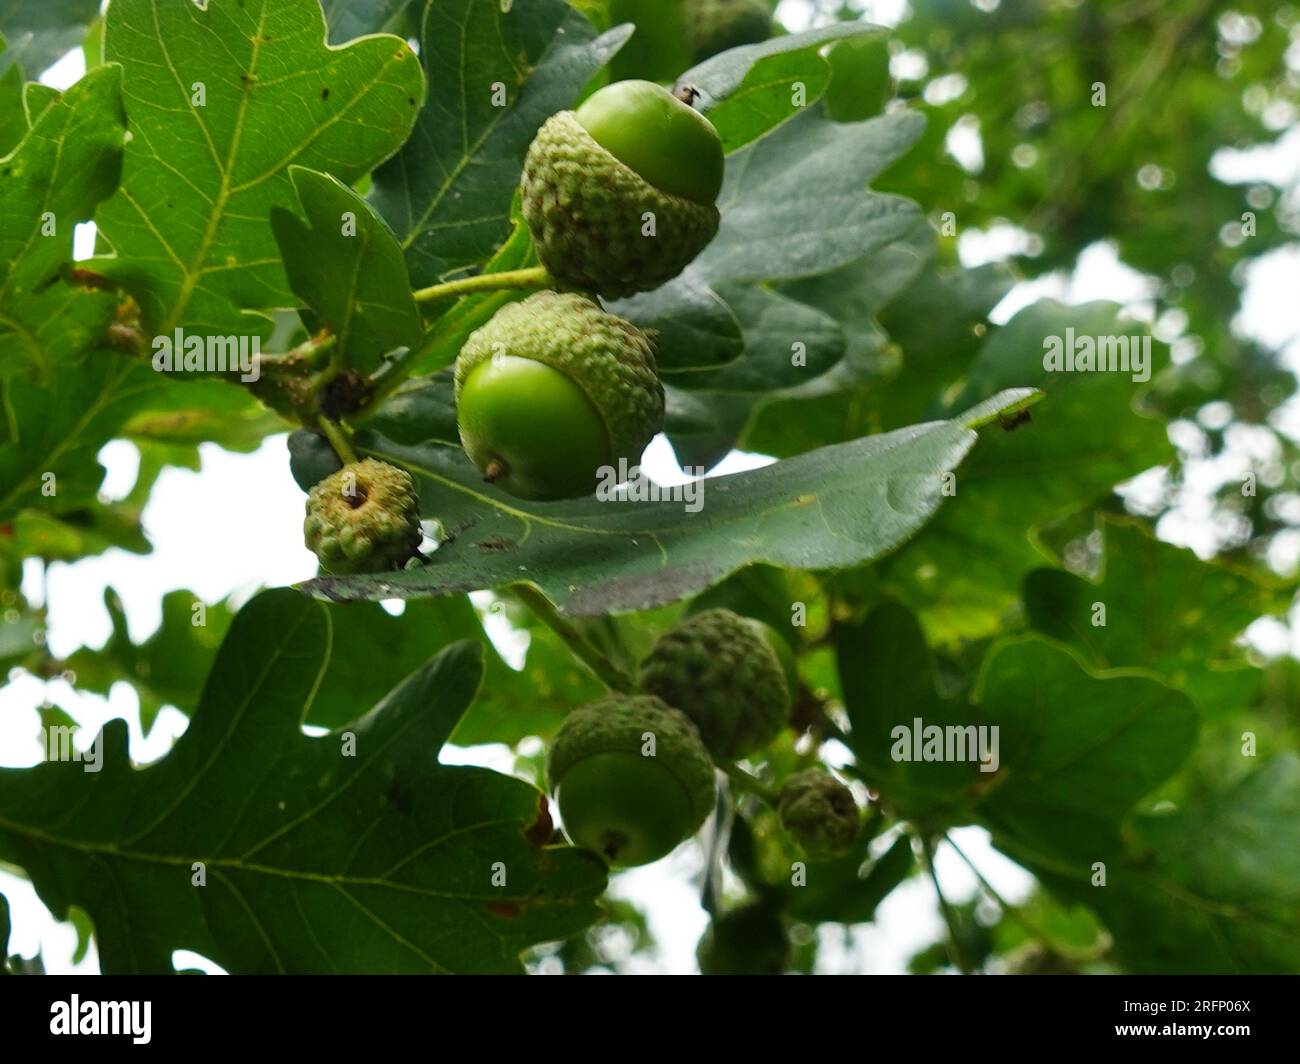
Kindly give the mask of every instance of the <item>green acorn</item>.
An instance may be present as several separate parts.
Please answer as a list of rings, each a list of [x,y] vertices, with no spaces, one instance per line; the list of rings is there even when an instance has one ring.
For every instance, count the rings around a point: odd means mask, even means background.
[[[711,754],[721,760],[734,760],[767,745],[781,730],[788,718],[793,698],[793,681],[778,647],[785,642],[769,626],[725,609],[712,609],[690,616],[662,635],[640,666],[640,685],[684,713],[694,722]]]
[[[602,854],[613,866],[643,865],[665,856],[700,827],[714,806],[716,780],[712,764],[690,720],[653,697],[613,695],[573,710],[559,730],[549,752],[548,773],[566,833],[574,843]]]
[[[698,62],[728,49],[764,41],[772,35],[772,12],[765,0],[687,0],[684,10],[688,42]]]
[[[458,428],[466,454],[489,482],[516,496],[531,499],[559,499],[591,494],[601,467],[617,467],[621,458],[634,467],[664,420],[664,392],[658,376],[652,342],[646,334],[627,321],[605,312],[592,300],[579,294],[544,291],[502,308],[466,341],[454,366]]]
[[[849,788],[824,770],[811,769],[789,776],[782,786],[778,802],[778,811],[783,825],[809,857],[815,860],[823,860],[841,856],[850,851],[858,836],[860,819],[858,807]]]
[[[783,973],[789,951],[789,944],[779,911],[762,901],[745,904],[715,916],[697,945],[697,959],[702,975],[778,975]]]
[[[305,545],[315,553],[323,569],[338,574],[376,572],[399,567],[415,554],[421,540],[417,490],[409,473],[378,460],[368,458],[344,467],[315,484],[309,491],[304,524]]]
[[[720,220],[715,202],[722,183],[724,163],[721,139],[704,116],[660,86],[644,81],[623,81],[599,89],[576,110],[559,112],[542,125],[528,152],[524,166],[522,207],[541,261],[561,286],[616,298],[655,288],[679,274],[714,237]]]

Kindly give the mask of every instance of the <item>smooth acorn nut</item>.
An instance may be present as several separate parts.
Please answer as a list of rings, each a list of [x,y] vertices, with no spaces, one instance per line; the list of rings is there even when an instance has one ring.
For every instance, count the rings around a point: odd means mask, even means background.
[[[655,288],[679,274],[714,237],[720,220],[716,200],[724,174],[723,144],[714,127],[702,114],[660,86],[644,81],[623,81],[599,89],[576,110],[557,113],[541,127],[526,156],[522,181],[522,208],[541,262],[561,286],[616,298]]]
[[[725,609],[711,609],[688,617],[662,635],[640,666],[640,686],[686,714],[697,727],[707,748],[718,760],[733,760],[758,750],[775,738],[788,719],[793,697],[792,682],[776,648],[782,638],[767,625]]]
[[[378,460],[369,458],[347,465],[315,484],[308,493],[304,531],[305,545],[315,553],[324,571],[337,574],[376,572],[399,567],[416,554],[421,540],[417,490],[411,476],[405,471]]]
[[[810,859],[821,860],[842,856],[850,851],[859,834],[860,820],[858,807],[850,789],[823,769],[810,769],[790,776],[784,783],[779,794],[778,809],[782,824]]]
[[[680,713],[651,696],[612,695],[572,711],[552,742],[548,760],[548,778],[555,795],[565,832],[575,844],[601,853],[611,865],[623,867],[646,864],[665,856],[700,827],[714,806],[716,781],[714,769],[693,725]]]
[[[459,435],[466,454],[489,482],[518,497],[543,501],[591,494],[602,467],[617,469],[620,458],[633,467],[664,420],[664,395],[650,338],[629,322],[603,311],[593,300],[578,294],[545,291],[504,307],[465,341],[454,371]]]
[[[698,62],[725,50],[767,40],[772,34],[772,20],[771,9],[764,0],[686,0],[684,11],[688,42]]]

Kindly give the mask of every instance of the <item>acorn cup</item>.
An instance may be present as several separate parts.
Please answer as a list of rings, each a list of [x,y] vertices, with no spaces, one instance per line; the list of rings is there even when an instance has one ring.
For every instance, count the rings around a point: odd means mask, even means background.
[[[404,470],[375,459],[369,458],[347,465],[315,484],[309,491],[304,522],[305,545],[315,553],[324,571],[336,574],[352,574],[384,571],[399,567],[416,554],[421,538],[417,491],[411,476]]]
[[[664,424],[664,395],[650,338],[634,325],[601,309],[593,300],[579,294],[544,291],[504,307],[466,341],[454,368],[459,435],[466,453],[488,482],[520,498],[550,500],[590,495],[602,467],[635,466],[648,443]]]
[[[784,783],[779,794],[778,811],[782,824],[810,859],[825,860],[844,855],[852,849],[860,830],[860,814],[856,801],[848,787],[822,769],[810,769],[790,776]]]
[[[725,609],[712,609],[689,616],[662,635],[640,666],[640,686],[686,714],[697,727],[707,748],[718,760],[733,760],[758,750],[774,739],[788,720],[796,684],[793,657],[781,636],[767,625]]]
[[[717,780],[710,758],[690,720],[652,696],[611,695],[572,711],[552,742],[548,760],[548,780],[555,795],[566,835],[577,845],[596,851],[614,866],[639,866],[663,857],[698,830],[714,807]]]
[[[722,183],[724,164],[722,141],[708,119],[660,86],[644,81],[623,81],[601,88],[575,110],[556,113],[542,126],[529,149],[524,165],[522,207],[540,260],[561,287],[591,292],[612,300],[657,287],[679,274],[715,236],[720,218],[715,202]]]

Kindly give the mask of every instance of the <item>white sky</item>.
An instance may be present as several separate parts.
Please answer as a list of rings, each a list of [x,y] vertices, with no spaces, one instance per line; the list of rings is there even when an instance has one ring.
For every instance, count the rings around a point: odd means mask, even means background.
[[[302,493],[290,478],[284,436],[275,436],[251,455],[236,455],[205,444],[200,473],[170,468],[161,475],[143,519],[155,551],[141,558],[115,549],[98,558],[50,566],[47,589],[39,586],[39,563],[30,563],[23,590],[50,606],[49,643],[59,656],[83,645],[100,646],[111,631],[101,595],[108,585],[122,594],[133,639],[142,640],[159,624],[161,596],[170,589],[188,587],[209,602],[235,595],[242,600],[264,586],[282,586],[313,575],[316,563],[301,541]],[[164,709],[147,742],[139,733],[134,691],[118,683],[108,700],[78,692],[62,681],[46,683],[19,675],[0,690],[0,765],[25,768],[40,760],[37,707],[45,701],[61,706],[81,724],[84,744],[109,718],[123,717],[132,724],[131,754],[138,763],[160,758],[183,730],[187,721],[177,710]],[[699,849],[691,842],[662,862],[618,876],[613,890],[644,907],[659,946],[648,971],[694,972],[694,948],[708,920],[698,904]],[[825,927],[818,965],[823,971],[900,972],[910,954],[943,934],[931,887],[916,876],[884,901],[876,922],[847,932]],[[1300,300],[1295,299],[1300,250],[1294,246],[1257,263],[1249,275],[1239,329],[1300,355]],[[1043,295],[1078,303],[1099,298],[1129,303],[1143,279],[1119,263],[1112,248],[1099,244],[1085,252],[1073,274],[1048,276],[1016,287],[994,313],[999,323]],[[98,971],[94,947],[80,966],[70,963],[76,935],[47,912],[26,880],[0,871],[0,887],[14,911],[11,950],[30,957],[40,949],[50,972]],[[1275,147],[1248,152],[1224,152],[1215,164],[1215,173],[1229,181],[1267,181],[1294,191],[1300,172],[1300,130],[1294,130]],[[1014,902],[1028,892],[1031,877],[991,848],[985,831],[964,827],[953,836],[1003,895]],[[1021,248],[1025,234],[1009,225],[986,233],[964,233],[958,248],[965,265],[1002,258]],[[1194,500],[1188,513],[1161,524],[1162,536],[1208,553],[1214,541],[1206,510],[1197,511]],[[134,481],[138,457],[131,444],[115,441],[99,455],[108,471],[105,496],[122,497]],[[955,854],[942,847],[937,870],[948,897],[962,900],[974,892],[975,880]],[[444,751],[444,762],[473,763],[509,772],[513,761],[505,746]],[[647,451],[646,469],[663,484],[684,480],[662,436]],[[1272,653],[1300,651],[1298,633],[1273,624],[1261,626],[1261,639]],[[47,83],[64,88],[82,73],[81,54],[76,51],[41,77]],[[1188,469],[1194,487],[1207,492],[1233,468]],[[519,643],[491,617],[488,629],[508,659],[518,660]],[[766,464],[763,456],[734,454],[713,475]],[[807,12],[799,0],[786,0],[780,11],[791,29],[800,29]],[[978,147],[978,132],[966,130],[949,147],[970,159]],[[872,5],[879,22],[896,22],[901,4],[889,0]],[[255,530],[231,527],[234,499],[240,511],[255,516]],[[78,233],[78,258],[88,257],[93,244],[92,226]],[[210,961],[179,951],[176,963],[217,971]],[[1137,318],[1146,310],[1140,302],[1130,307]]]

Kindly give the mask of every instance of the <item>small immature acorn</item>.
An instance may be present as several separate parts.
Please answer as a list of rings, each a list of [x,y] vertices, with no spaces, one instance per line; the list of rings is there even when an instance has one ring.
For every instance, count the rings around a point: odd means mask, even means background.
[[[694,722],[711,754],[720,760],[733,760],[766,746],[787,722],[793,698],[792,656],[785,646],[786,661],[778,648],[785,644],[779,634],[761,622],[718,607],[688,617],[662,635],[640,666],[640,686],[686,714]]]
[[[770,6],[763,0],[686,0],[685,13],[688,41],[697,62],[729,49],[770,39],[772,32],[772,16]]]
[[[529,499],[561,499],[591,494],[601,467],[617,467],[621,458],[633,467],[664,420],[664,395],[650,338],[634,325],[607,312],[592,300],[579,294],[544,291],[502,308],[465,342],[454,368],[459,435],[467,455],[488,481],[516,496]]]
[[[811,769],[791,775],[782,786],[778,802],[778,810],[782,824],[809,857],[815,860],[823,860],[841,856],[850,851],[859,834],[860,818],[858,806],[849,788],[822,769]]]
[[[702,975],[778,975],[783,973],[789,952],[789,941],[779,912],[763,901],[745,903],[734,909],[715,915],[697,946],[696,956]]]
[[[305,545],[315,553],[325,571],[337,574],[353,574],[389,570],[400,566],[415,554],[421,541],[417,490],[408,472],[373,458],[346,465],[313,486],[309,491],[304,524]]]
[[[572,711],[551,744],[548,761],[548,779],[557,801],[565,832],[575,844],[597,851],[615,866],[638,866],[662,858],[699,828],[715,805],[716,773],[693,725],[684,715],[651,696],[611,695]]]
[[[574,111],[557,112],[541,127],[526,156],[522,180],[522,209],[542,263],[561,286],[618,298],[657,287],[679,274],[714,237],[720,218],[715,202],[722,183],[724,164],[722,140],[707,118],[658,84],[636,80],[613,83],[595,92]]]

